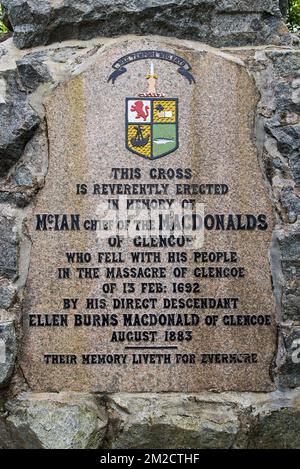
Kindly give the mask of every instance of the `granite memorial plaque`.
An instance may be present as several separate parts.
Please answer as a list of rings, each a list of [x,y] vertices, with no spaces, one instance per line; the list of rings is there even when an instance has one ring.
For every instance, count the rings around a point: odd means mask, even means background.
[[[196,392],[202,390],[268,391],[273,389],[270,371],[276,348],[275,309],[268,256],[274,219],[266,182],[262,174],[254,135],[255,111],[259,98],[254,82],[243,65],[228,54],[183,41],[140,38],[101,48],[85,70],[78,70],[73,79],[60,85],[49,98],[46,107],[50,158],[48,174],[27,221],[28,233],[32,243],[28,278],[24,301],[21,364],[26,379],[34,391],[72,390],[76,391],[137,392],[165,391]]]

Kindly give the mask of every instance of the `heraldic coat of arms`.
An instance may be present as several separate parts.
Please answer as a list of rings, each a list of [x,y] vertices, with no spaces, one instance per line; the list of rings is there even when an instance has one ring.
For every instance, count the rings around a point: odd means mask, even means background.
[[[173,152],[179,147],[178,134],[178,98],[166,98],[164,94],[156,92],[156,82],[158,77],[155,73],[153,63],[151,63],[151,68],[150,72],[146,77],[148,81],[148,92],[141,94],[135,98],[126,98],[126,148],[131,152],[151,160],[157,159]]]

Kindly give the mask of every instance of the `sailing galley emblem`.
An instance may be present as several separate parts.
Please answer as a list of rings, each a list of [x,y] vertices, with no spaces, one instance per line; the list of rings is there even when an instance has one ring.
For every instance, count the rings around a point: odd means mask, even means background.
[[[131,152],[147,159],[154,160],[162,157],[168,155],[178,149],[179,145],[178,125],[179,123],[179,105],[178,98],[172,98],[166,97],[164,93],[157,92],[157,84],[158,76],[155,72],[154,63],[155,62],[151,61],[149,72],[146,77],[148,84],[148,91],[140,94],[136,97],[130,97],[126,98],[125,109],[125,122],[126,126],[125,135],[125,146]],[[142,58],[159,58],[173,62],[177,59],[176,64],[180,66],[179,72],[189,80],[190,84],[194,82],[194,78],[189,71],[191,67],[184,60],[179,57],[168,54],[167,58],[158,56],[163,52],[155,51],[144,51],[144,53],[148,53],[146,57],[139,57],[134,60],[139,60]],[[125,67],[120,66],[113,72],[109,79],[114,83],[117,77],[126,71]],[[134,61],[131,55],[131,60],[126,62]],[[179,64],[178,59],[182,61]]]

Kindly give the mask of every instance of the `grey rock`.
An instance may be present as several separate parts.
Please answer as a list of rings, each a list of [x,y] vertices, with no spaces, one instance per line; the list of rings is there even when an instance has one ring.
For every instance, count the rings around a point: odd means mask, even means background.
[[[280,251],[282,270],[286,280],[295,280],[296,278],[300,278],[300,233],[295,230],[290,233],[286,233],[279,241]]]
[[[300,327],[293,327],[285,326],[281,328],[280,344],[281,354],[279,361],[277,370],[278,382],[280,386],[284,387],[295,388],[300,385]]]
[[[300,52],[299,48],[288,50],[277,50],[267,51],[265,55],[266,63],[269,67],[261,73],[258,73],[258,79],[261,80],[264,76],[266,80],[264,90],[262,90],[265,97],[266,105],[268,102],[268,98],[277,114],[278,119],[277,126],[279,129],[285,125],[281,120],[281,116],[291,113],[295,113],[298,117],[294,123],[299,123],[300,109]],[[270,126],[268,122],[267,128]],[[282,130],[284,134],[285,129]]]
[[[12,448],[11,444],[10,446],[11,438],[11,437],[8,431],[7,427],[5,423],[5,419],[1,416],[1,412],[0,415],[0,449]]]
[[[29,200],[34,196],[39,188],[43,186],[48,167],[48,143],[45,126],[41,124],[39,128],[26,146],[23,153],[22,158],[15,166],[11,172],[9,180],[12,188],[19,191],[7,193],[10,203],[15,203],[20,206],[18,199],[20,198],[22,190],[24,195]]]
[[[281,127],[269,127],[270,132],[275,138],[277,140],[277,144],[279,152],[285,156],[288,156],[295,152],[299,152],[300,146],[300,124],[294,125],[289,125]]]
[[[4,42],[12,36],[12,33],[10,32],[6,32],[8,33],[1,33],[0,36],[0,43]],[[0,51],[0,56],[2,55]]]
[[[48,67],[41,61],[36,56],[36,54],[28,54],[21,59],[17,61],[17,68],[19,76],[24,87],[33,92],[40,84],[45,83],[51,81],[51,76],[49,72]]]
[[[213,19],[213,28],[218,34],[220,38],[219,46],[223,41],[225,46],[229,46],[231,43],[234,44],[241,42],[244,44],[251,44],[251,40],[254,30],[257,35],[264,35],[268,28],[267,24],[263,22],[259,13],[250,13],[246,14],[240,13],[236,13],[232,14],[227,14],[226,16],[218,15]]]
[[[248,0],[216,0],[216,10],[222,12],[226,11],[235,12],[266,12],[272,14],[278,15],[279,11],[279,6],[277,1],[269,0],[264,0],[263,2],[260,0],[251,0],[251,2]]]
[[[0,216],[0,275],[10,279],[15,279],[17,275],[18,244],[17,236],[15,230],[15,223],[14,219]]]
[[[0,58],[7,54],[7,52],[6,48],[0,45]]]
[[[33,185],[33,180],[32,175],[29,169],[24,165],[22,165],[17,168],[15,172],[12,176],[12,182],[19,186],[29,186]]]
[[[124,449],[131,448],[158,449],[179,448],[299,448],[299,416],[300,388],[291,390],[277,391],[270,393],[240,393],[236,392],[218,393],[205,392],[197,394],[131,394],[119,393],[108,396],[102,395],[98,399],[91,395],[78,393],[22,393],[14,400],[0,402],[0,448],[95,448],[99,447]]]
[[[23,208],[27,206],[30,202],[32,198],[33,194],[28,193],[24,192],[12,192],[8,191],[1,191],[0,194],[0,203],[8,203],[14,205],[15,205],[19,208]]]
[[[291,78],[300,76],[300,72],[299,68],[300,62],[300,55],[299,50],[295,49],[295,53],[290,53],[292,52],[287,50],[283,51],[277,50],[267,52],[267,56],[271,59],[275,73],[278,77],[291,79]]]
[[[262,414],[259,416],[258,423],[253,427],[249,445],[249,448],[254,449],[300,449],[300,408],[295,407],[293,408],[285,408],[266,414],[267,415]]]
[[[287,187],[282,189],[281,194],[281,202],[286,211],[288,215],[288,220],[290,223],[294,223],[297,219],[297,218],[300,214],[300,199],[295,193],[292,187]]]
[[[7,322],[3,323],[0,323],[0,388],[5,387],[8,383],[13,371],[17,350],[17,345],[14,326],[12,322]]]
[[[282,296],[283,318],[285,320],[300,321],[300,285],[293,285],[294,281],[292,284],[284,287]]]
[[[277,112],[285,113],[286,112],[292,112],[300,114],[300,98],[294,99],[294,93],[291,87],[291,83],[288,81],[282,81],[279,76],[273,75],[273,83],[275,86],[275,99]]]
[[[119,0],[112,2],[108,0],[65,0],[53,3],[48,0],[2,0],[5,12],[14,30],[14,41],[18,48],[24,48],[61,41],[68,39],[88,39],[98,36],[117,36],[121,34],[156,34],[201,40],[213,45],[250,45],[291,42],[291,38],[283,24],[277,0],[268,0],[263,2],[256,0],[251,2],[244,0],[139,0]]]
[[[45,127],[42,123],[26,146],[20,160],[11,170],[9,176],[6,180],[6,184],[0,189],[0,203],[7,203],[22,208],[28,205],[33,198],[44,184],[46,175],[48,168],[48,141]]]
[[[26,103],[26,93],[19,90],[14,72],[8,72],[2,76],[6,81],[6,97],[5,102],[0,104],[0,119],[1,123],[0,130],[0,176],[5,175],[8,170],[20,157],[26,144],[33,134],[40,122],[40,118],[32,108]]]
[[[239,430],[239,421],[238,416],[233,405],[216,402],[211,403],[198,401],[193,396],[168,394],[142,395],[119,394],[110,396],[109,402],[111,427],[108,437],[108,446],[115,449],[138,448],[164,449],[173,448],[230,448]]]
[[[14,286],[10,282],[5,279],[0,279],[0,309],[8,309],[12,304],[14,300],[16,294],[16,290]]]
[[[27,435],[23,435],[15,431],[14,425],[7,421],[5,417],[0,417],[0,449],[37,449],[41,448],[35,436],[30,429],[25,429]]]
[[[279,5],[281,13],[284,16],[282,17],[286,17],[288,9],[288,1],[290,0],[279,0]]]
[[[38,448],[53,449],[96,449],[101,446],[106,431],[107,417],[104,410],[91,395],[75,393],[66,393],[52,394],[48,393],[36,394],[25,393],[20,395],[15,399],[6,403],[5,408],[9,415],[2,423],[4,427],[2,446],[6,448],[17,448],[34,449]],[[1,426],[0,428],[0,448],[1,446]]]
[[[300,162],[299,153],[295,153],[289,157],[289,166],[297,186],[299,187],[300,185]]]

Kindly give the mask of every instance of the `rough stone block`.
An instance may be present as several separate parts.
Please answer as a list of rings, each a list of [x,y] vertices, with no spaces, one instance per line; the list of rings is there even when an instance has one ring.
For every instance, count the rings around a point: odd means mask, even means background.
[[[12,322],[8,322],[4,323],[0,323],[0,389],[6,386],[10,378],[13,371],[17,350],[17,346],[14,326]]]
[[[281,191],[281,202],[288,215],[288,219],[290,223],[294,223],[297,219],[297,218],[300,214],[300,199],[295,193],[293,189],[293,187],[289,186],[288,187],[284,187]]]
[[[123,0],[111,2],[104,0],[73,1],[65,0],[59,2],[52,0],[2,0],[6,16],[14,30],[14,40],[17,47],[24,48],[73,38],[82,39],[88,39],[98,36],[116,36],[122,34],[157,34],[202,40],[211,44],[220,44],[220,38],[224,45],[234,45],[274,43],[291,41],[287,29],[283,25],[278,0],[268,0],[263,2],[256,0],[251,2],[244,0],[183,0],[179,1],[169,0],[134,0],[130,2]],[[217,17],[217,25],[212,21]]]
[[[16,294],[16,290],[15,288],[10,282],[5,279],[0,279],[0,309],[8,309],[11,305],[14,299]]]
[[[297,228],[289,233],[285,233],[281,239],[279,239],[282,270],[286,280],[292,280],[300,277],[300,233]]]
[[[300,410],[298,406],[293,408],[283,408],[267,414],[266,415],[262,414],[259,416],[258,423],[254,426],[250,440],[249,448],[254,449],[300,449]]]
[[[278,362],[277,374],[278,384],[283,387],[287,387],[294,388],[300,385],[300,327],[290,327],[286,326],[281,328],[280,341],[280,349],[281,353],[279,357]]]
[[[6,90],[5,95],[0,106],[0,119],[1,123],[0,130],[0,176],[5,175],[8,170],[20,157],[28,140],[31,138],[40,121],[39,117],[29,104],[25,101],[27,97],[25,92],[19,90],[14,72],[5,72],[2,77],[6,82]]]
[[[107,419],[105,412],[96,402],[95,398],[90,395],[71,393],[49,394],[31,394],[27,393],[19,396],[5,405],[9,415],[2,423],[4,427],[2,445],[7,448],[23,448],[28,449],[32,448],[59,449],[96,449],[101,446],[106,429]],[[1,440],[1,427],[0,429],[0,442]]]
[[[112,396],[109,402],[112,424],[109,436],[109,445],[113,448],[152,448],[196,448],[200,449],[211,448],[230,448],[239,430],[239,422],[237,413],[232,405],[219,403],[210,403],[198,401],[193,396],[183,395],[159,394],[142,395],[118,394]]]
[[[285,156],[291,156],[295,152],[299,153],[300,145],[300,124],[295,125],[291,125],[282,127],[274,127],[270,128],[270,131],[277,141],[278,149],[281,154]]]
[[[0,275],[11,279],[15,279],[17,275],[18,249],[18,245],[17,236],[15,230],[15,223],[14,219],[8,218],[0,215]]]
[[[46,82],[51,81],[51,76],[46,65],[41,61],[33,55],[28,55],[17,61],[17,67],[19,75],[23,85],[29,90],[33,91],[41,84]]]
[[[300,285],[296,285],[292,284],[287,286],[283,289],[282,301],[283,309],[283,319],[288,320],[296,321],[300,321]]]

